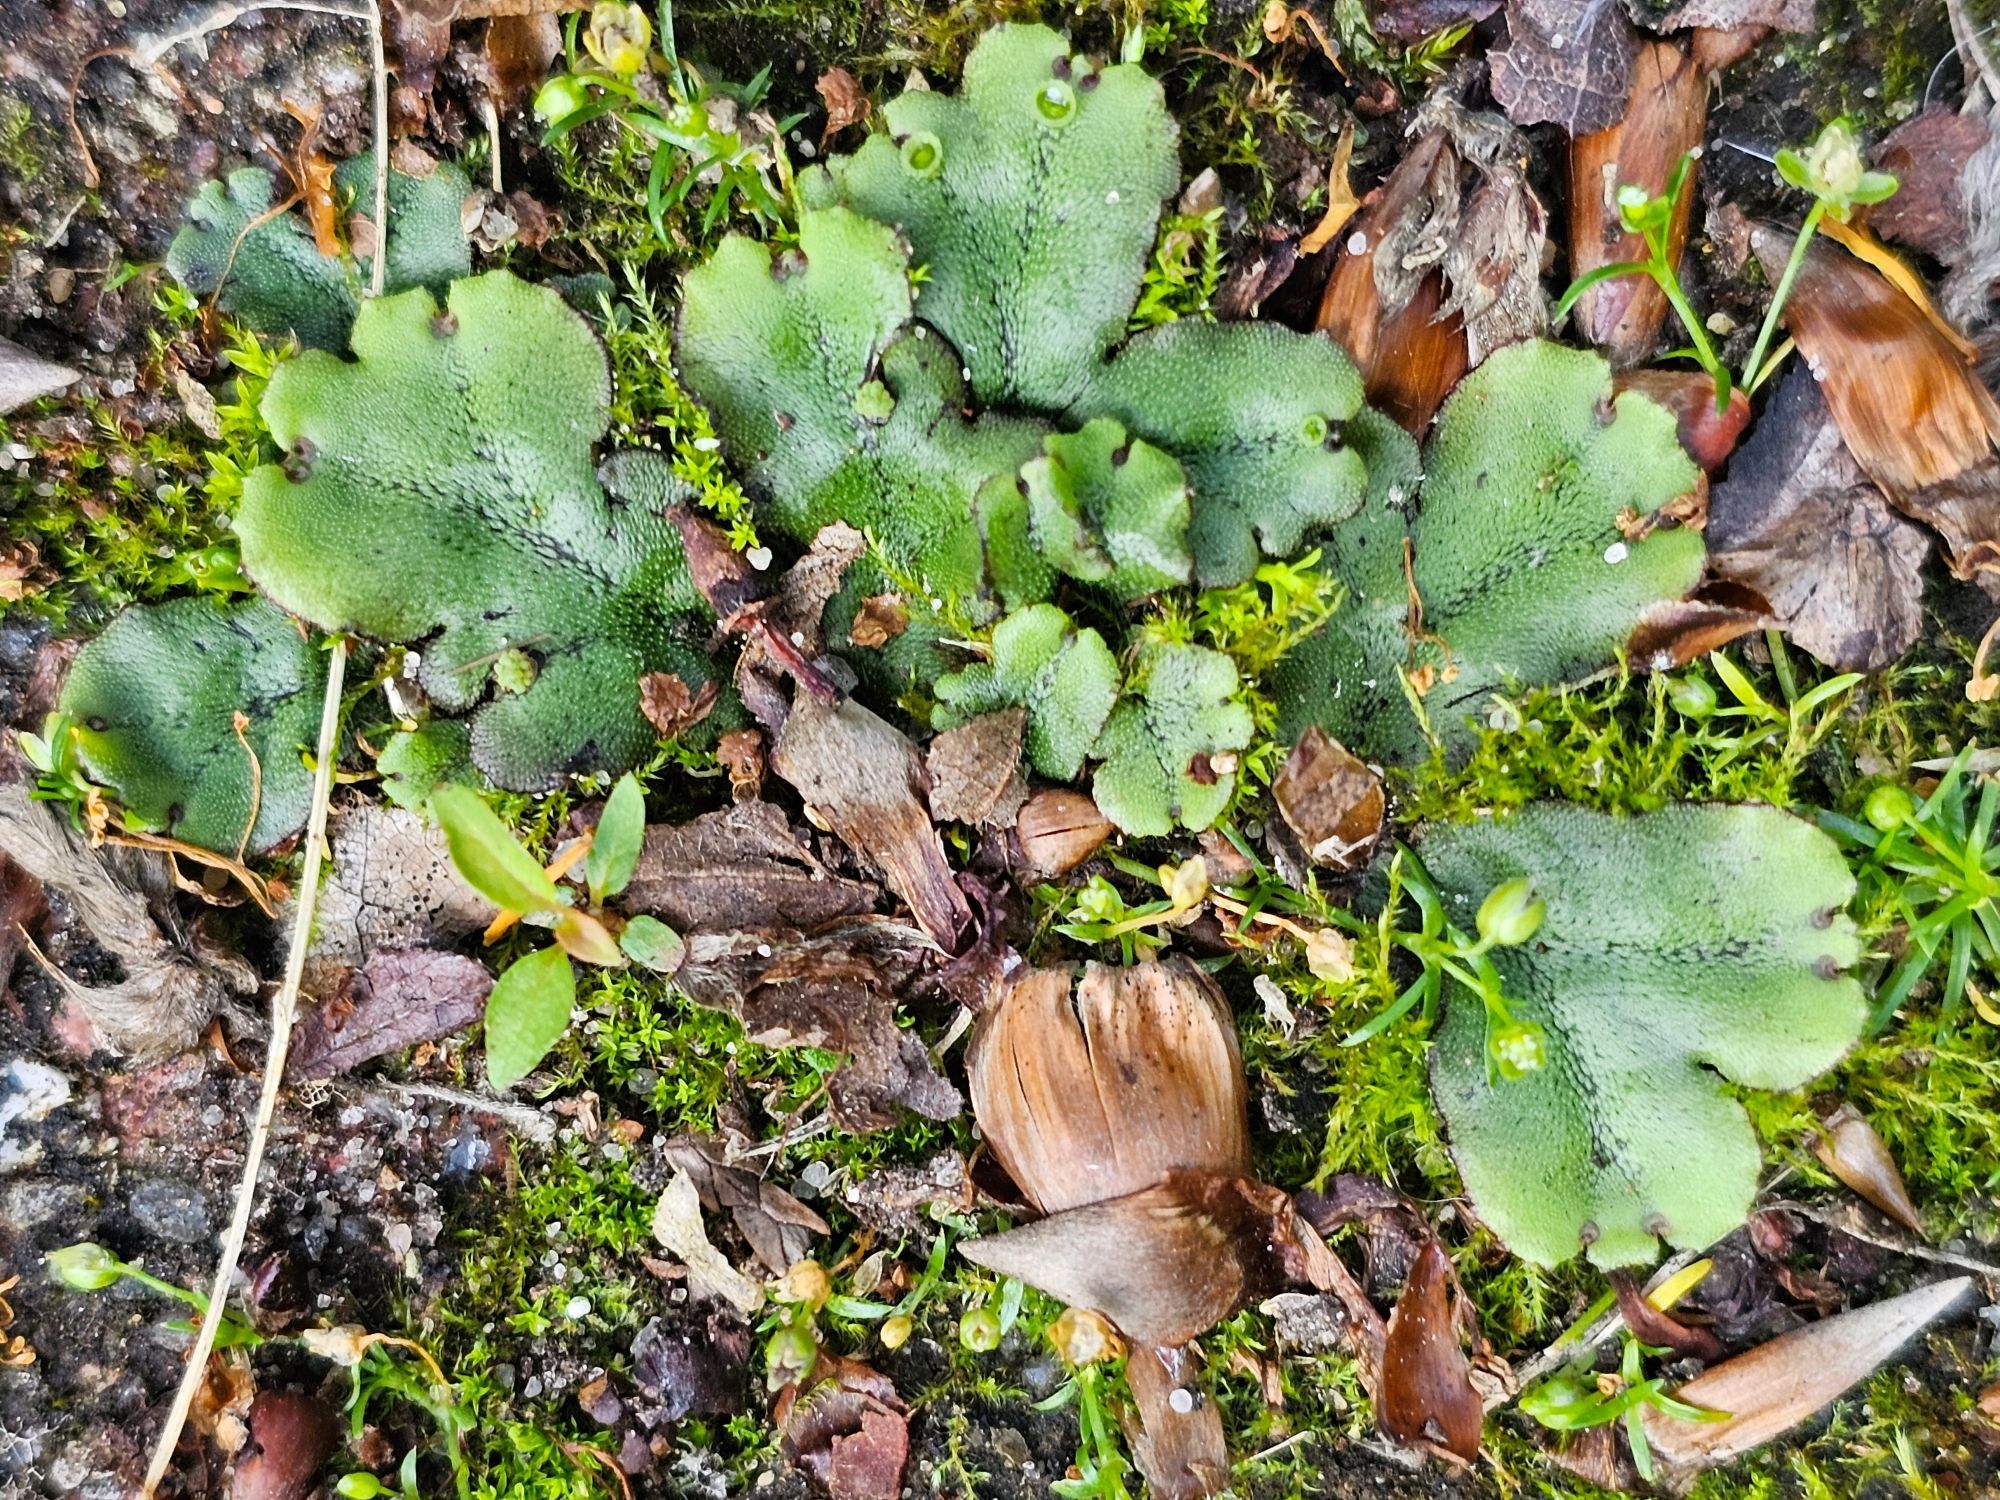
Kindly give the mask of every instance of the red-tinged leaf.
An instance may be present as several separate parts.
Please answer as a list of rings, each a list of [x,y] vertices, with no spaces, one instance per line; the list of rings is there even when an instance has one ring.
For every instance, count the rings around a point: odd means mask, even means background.
[[[1389,1319],[1376,1407],[1381,1430],[1402,1443],[1429,1443],[1467,1464],[1478,1458],[1483,1424],[1483,1403],[1469,1380],[1470,1369],[1452,1313],[1448,1270],[1442,1250],[1433,1239],[1419,1252],[1408,1282]]]
[[[1681,446],[1698,465],[1712,474],[1728,462],[1751,418],[1750,402],[1740,387],[1732,385],[1725,408],[1717,410],[1714,379],[1705,371],[1648,369],[1623,372],[1614,380],[1615,391],[1636,390],[1675,414]]]
[[[461,1031],[479,1019],[494,981],[484,965],[464,955],[423,949],[388,949],[375,952],[340,993],[326,998],[300,1020],[289,1052],[288,1075],[296,1079],[324,1078],[346,1073],[364,1062]]]

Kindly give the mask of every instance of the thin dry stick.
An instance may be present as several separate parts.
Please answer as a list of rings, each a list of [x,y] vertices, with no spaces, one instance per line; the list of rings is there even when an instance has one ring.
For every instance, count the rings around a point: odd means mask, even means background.
[[[268,1048],[258,1105],[247,1146],[242,1178],[204,1315],[173,1403],[154,1451],[141,1494],[150,1500],[170,1467],[196,1392],[200,1389],[248,1230],[261,1162],[267,1148],[284,1071],[310,937],[325,843],[325,828],[334,775],[347,650],[346,641],[336,638],[332,649],[318,741],[313,795],[285,975],[273,1004]]]

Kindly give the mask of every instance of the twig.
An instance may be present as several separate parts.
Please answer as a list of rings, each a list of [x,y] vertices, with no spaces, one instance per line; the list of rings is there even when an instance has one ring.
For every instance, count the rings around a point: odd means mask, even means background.
[[[325,844],[326,819],[333,786],[347,651],[345,640],[334,639],[319,731],[313,793],[285,975],[273,1005],[264,1075],[232,1218],[225,1237],[204,1315],[165,1426],[159,1436],[142,1490],[145,1500],[151,1500],[173,1459],[195,1395],[201,1387],[248,1231],[260,1167],[271,1135],[310,938]]]
[[[374,152],[374,197],[376,245],[371,267],[370,296],[379,297],[384,294],[388,246],[387,192],[389,167],[388,89],[384,29],[380,0],[365,0],[371,49]]]

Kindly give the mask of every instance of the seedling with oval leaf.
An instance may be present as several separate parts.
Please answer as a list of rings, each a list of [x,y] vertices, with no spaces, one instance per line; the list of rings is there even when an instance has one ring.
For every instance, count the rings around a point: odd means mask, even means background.
[[[616,783],[593,831],[544,869],[476,792],[459,784],[440,787],[429,802],[445,835],[453,862],[465,880],[502,910],[488,933],[490,940],[518,921],[550,929],[556,945],[520,958],[499,977],[487,1001],[486,1032],[488,1076],[495,1088],[511,1087],[536,1066],[566,1031],[575,997],[574,960],[616,969],[632,962],[659,973],[674,973],[684,953],[682,938],[651,915],[623,917],[604,909],[604,903],[627,886],[636,867],[645,828],[644,795],[629,772]],[[582,858],[587,906],[579,908],[556,877],[573,867]]]

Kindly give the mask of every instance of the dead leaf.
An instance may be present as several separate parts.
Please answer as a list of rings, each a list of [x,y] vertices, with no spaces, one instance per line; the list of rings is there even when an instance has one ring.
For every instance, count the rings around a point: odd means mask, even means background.
[[[861,860],[879,870],[943,952],[957,953],[972,929],[972,913],[949,865],[924,800],[926,779],[918,752],[906,736],[861,704],[846,697],[832,703],[801,687],[771,752],[771,765]]]
[[[496,16],[487,26],[482,53],[492,77],[490,86],[496,106],[502,114],[511,113],[543,81],[562,48],[561,25],[552,12],[512,16]]]
[[[640,678],[640,708],[662,740],[673,740],[704,719],[712,709],[718,697],[718,683],[712,679],[704,682],[698,690],[691,690],[685,680],[676,673],[652,672]]]
[[[1013,823],[1028,795],[1020,764],[1026,713],[1019,707],[977,717],[961,727],[938,734],[925,749],[932,815],[938,819],[980,826],[1006,826]]]
[[[733,1416],[747,1405],[746,1375],[751,1345],[750,1328],[728,1308],[714,1308],[701,1315],[685,1308],[648,1321],[631,1344],[631,1373],[636,1390],[632,1405],[633,1415],[648,1428],[662,1427],[690,1416]]]
[[[1315,725],[1300,735],[1272,783],[1272,794],[1285,821],[1314,862],[1348,872],[1361,867],[1380,834],[1386,807],[1381,780],[1368,766]]]
[[[801,1392],[788,1388],[774,1415],[786,1459],[806,1470],[834,1500],[898,1500],[908,1456],[908,1409],[887,1378],[863,1363],[823,1355],[808,1388]]]
[[[1624,229],[1616,197],[1622,186],[1635,183],[1654,197],[1662,193],[1683,155],[1700,146],[1707,117],[1708,77],[1676,40],[1641,41],[1633,63],[1629,99],[1621,119],[1604,129],[1576,137],[1569,155],[1569,276],[1579,278],[1607,264],[1645,260],[1647,252],[1641,237]],[[1575,328],[1622,369],[1651,358],[1669,309],[1665,295],[1650,277],[1630,274],[1600,283],[1580,296],[1574,311]],[[1691,167],[1669,228],[1670,259],[1678,266],[1696,193]]]
[[[0,338],[0,416],[4,416],[35,400],[62,390],[80,378],[78,371],[44,359],[9,339]]]
[[[1811,31],[1815,24],[1815,0],[1689,0],[1656,8],[1652,0],[1631,0],[1633,13],[1640,23],[1655,32],[1666,33],[1698,28],[1728,31],[1757,27],[1793,32]]]
[[[1488,54],[1493,97],[1518,126],[1554,122],[1573,137],[1607,129],[1624,115],[1637,39],[1621,0],[1511,0],[1507,7],[1507,45]]]
[[[1724,582],[1708,584],[1706,594],[1654,605],[1646,610],[1626,640],[1626,657],[1636,669],[1660,673],[1684,666],[1753,631],[1770,626],[1774,622],[1767,602],[1753,590],[1738,584]]]
[[[1027,874],[1034,879],[1051,879],[1068,873],[1096,853],[1115,831],[1088,794],[1073,790],[1045,788],[1034,791],[1022,805],[1014,825],[1015,842]]]
[[[429,949],[378,949],[353,973],[342,991],[319,1002],[297,1023],[286,1073],[293,1079],[327,1078],[346,1072],[367,1061],[461,1031],[480,1019],[494,980],[482,963],[463,955]]]
[[[1896,175],[1899,186],[1894,196],[1868,209],[1867,226],[1883,238],[1921,251],[1949,266],[1957,265],[1970,247],[1970,224],[1962,182],[1973,156],[1989,141],[1990,127],[1983,117],[1935,104],[1905,122],[1884,138],[1874,154],[1877,166]]]
[[[1612,1271],[1609,1276],[1616,1294],[1621,1317],[1629,1331],[1644,1344],[1671,1350],[1680,1355],[1712,1364],[1722,1359],[1727,1351],[1720,1339],[1709,1329],[1683,1323],[1648,1299],[1635,1276],[1628,1272]]]
[[[16,960],[24,949],[26,941],[45,917],[47,910],[40,883],[0,851],[0,1003],[12,1002],[10,984]]]
[[[1328,246],[1360,206],[1360,201],[1353,193],[1350,176],[1354,129],[1351,121],[1344,127],[1337,143],[1328,176],[1326,209],[1319,222],[1298,243],[1298,254],[1303,256],[1315,255]]]
[[[1716,1466],[1770,1442],[1813,1415],[1881,1366],[1915,1335],[1954,1308],[1976,1285],[1970,1277],[1941,1282],[1803,1327],[1724,1362],[1679,1387],[1675,1399],[1731,1415],[1723,1421],[1708,1423],[1683,1422],[1649,1406],[1642,1410],[1646,1435],[1656,1457],[1672,1468],[1691,1469]]]
[[[1433,1238],[1418,1253],[1408,1281],[1388,1321],[1379,1394],[1376,1403],[1377,1420],[1385,1434],[1406,1444],[1422,1441],[1465,1464],[1475,1461],[1480,1450],[1484,1416],[1482,1400],[1469,1381],[1469,1366],[1451,1309],[1449,1275],[1443,1251]]]
[[[1677,433],[1684,451],[1708,473],[1713,474],[1728,462],[1752,416],[1749,400],[1740,386],[1732,385],[1725,408],[1717,411],[1714,379],[1704,371],[1653,369],[1626,370],[1614,377],[1614,395],[1633,389],[1676,415]]]
[[[1922,568],[1931,546],[1923,530],[1897,514],[1850,456],[1811,372],[1795,371],[1785,379],[1753,436],[1732,462],[1729,478],[1711,492],[1706,533],[1714,574],[1757,590],[1789,637],[1815,658],[1840,670],[1876,671],[1903,655],[1922,631]]]
[[[1865,1200],[1922,1239],[1925,1235],[1924,1227],[1897,1164],[1874,1127],[1852,1104],[1843,1103],[1822,1121],[1823,1130],[1812,1142],[1814,1154],[1840,1181]]]
[[[233,1500],[305,1500],[314,1493],[319,1473],[338,1441],[340,1425],[333,1411],[312,1395],[269,1389],[258,1394],[248,1408],[248,1440],[235,1465],[229,1493]]]
[[[1458,227],[1446,248],[1443,264],[1444,283],[1450,294],[1440,310],[1440,316],[1458,315],[1464,327],[1470,364],[1476,368],[1494,349],[1546,332],[1549,305],[1541,286],[1543,254],[1547,241],[1547,214],[1524,174],[1511,159],[1489,164],[1463,207]]]
[[[692,934],[676,981],[696,1002],[737,1015],[752,1040],[768,1046],[807,1046],[845,1054],[846,1063],[829,1084],[833,1113],[845,1129],[860,1131],[892,1124],[899,1106],[933,1119],[950,1119],[961,1113],[962,1099],[941,1074],[920,1036],[895,1024],[899,998],[930,998],[936,984],[925,968],[936,952],[922,931],[887,918],[847,918],[807,934],[786,929],[744,933]]]
[[[754,729],[742,729],[723,734],[718,741],[716,753],[718,759],[729,775],[732,795],[737,801],[756,800],[760,797],[765,766],[762,733]]]
[[[340,987],[342,969],[361,966],[378,950],[446,948],[485,928],[493,908],[457,874],[442,833],[413,811],[371,802],[358,802],[335,810],[328,820],[332,867],[319,896],[306,988],[328,994]]]
[[[1147,1493],[1162,1500],[1193,1500],[1222,1491],[1230,1481],[1227,1448],[1219,1408],[1202,1386],[1198,1359],[1186,1348],[1133,1348],[1126,1362],[1126,1374],[1137,1417],[1136,1430],[1130,1433],[1135,1464],[1147,1482]]]
[[[1801,267],[1782,317],[1821,387],[1841,435],[1856,461],[1903,513],[1934,526],[1944,535],[1953,569],[1963,578],[2000,564],[2000,486],[1990,483],[1999,471],[2000,406],[1979,379],[1970,361],[1935,315],[1909,298],[1884,276],[1832,242],[1816,237]],[[1793,240],[1766,225],[1752,230],[1752,248],[1772,278],[1781,274]]]
[[[703,1221],[699,1194],[687,1170],[677,1170],[656,1205],[651,1224],[654,1239],[687,1266],[690,1289],[697,1294],[720,1298],[747,1318],[755,1314],[763,1304],[762,1289],[741,1274],[710,1244]]]
[[[1377,36],[1407,44],[1421,42],[1443,31],[1484,20],[1499,8],[1500,0],[1380,0],[1369,9],[1369,24]]]
[[[813,1210],[790,1193],[750,1171],[728,1163],[719,1141],[685,1134],[658,1143],[656,1150],[661,1159],[690,1175],[705,1211],[727,1210],[752,1252],[776,1276],[806,1257],[814,1239],[831,1233],[828,1224]]]
[[[682,934],[797,927],[810,928],[871,911],[877,894],[872,886],[837,875],[794,833],[782,810],[772,803],[747,800],[680,825],[648,827],[634,873],[617,903],[626,912],[656,915]]]
[[[822,148],[835,135],[851,126],[863,123],[869,118],[871,107],[868,97],[851,73],[843,67],[834,67],[821,74],[816,81],[815,88],[825,107],[827,118],[821,137]]]
[[[900,595],[893,593],[881,593],[863,598],[849,629],[849,640],[852,645],[868,649],[879,649],[906,631],[909,620],[908,612]]]

